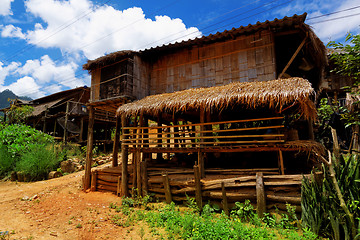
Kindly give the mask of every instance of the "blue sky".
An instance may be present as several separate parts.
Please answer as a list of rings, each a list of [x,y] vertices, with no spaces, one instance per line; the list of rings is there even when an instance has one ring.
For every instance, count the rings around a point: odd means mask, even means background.
[[[90,77],[88,73],[82,70],[82,65],[89,59],[93,59],[115,51],[130,49],[137,50],[197,37],[255,23],[296,14],[308,13],[306,23],[312,26],[316,33],[325,44],[330,40],[339,41],[343,40],[347,32],[360,33],[360,0],[340,0],[336,1],[322,0],[256,0],[252,1],[236,0],[155,0],[151,1],[137,0],[130,1],[120,0],[0,0],[0,91],[9,89],[21,96],[40,97],[71,88],[85,85],[90,86]]]

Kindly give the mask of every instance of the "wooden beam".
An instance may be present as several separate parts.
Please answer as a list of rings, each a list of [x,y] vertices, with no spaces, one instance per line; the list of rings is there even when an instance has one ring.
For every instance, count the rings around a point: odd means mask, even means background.
[[[84,117],[81,117],[80,124],[80,128],[79,141],[82,142],[83,141],[83,137],[84,125]]]
[[[263,172],[262,174],[261,172],[256,174],[256,190],[257,204],[257,208],[256,210],[259,217],[261,218],[263,217],[265,212],[266,212],[266,197],[265,193],[263,177]]]
[[[205,174],[204,159],[204,154],[199,148],[198,153],[198,164],[200,172],[200,178],[205,178]]]
[[[93,153],[93,141],[94,141],[93,137],[94,117],[94,109],[92,106],[88,106],[89,118],[88,129],[87,146],[87,150],[85,168],[84,188],[84,190],[88,190],[90,188],[91,174],[91,168]]]
[[[128,147],[122,144],[121,149],[122,168],[121,187],[121,195],[127,197],[129,196],[128,183],[128,168],[127,170],[128,162]],[[125,134],[127,129],[123,128],[127,126],[127,119],[125,115],[121,115],[121,122],[123,129],[122,128],[122,133]],[[127,136],[123,135],[122,139],[126,139]]]
[[[147,165],[147,161],[145,160],[143,161],[142,161],[140,165],[141,165],[141,170],[142,186],[142,195],[145,196],[148,194],[148,178]]]
[[[118,157],[119,145],[120,139],[121,121],[121,117],[118,116],[116,119],[116,126],[114,139],[113,148],[113,152],[112,156],[113,158],[112,163],[112,167],[114,167],[118,166]]]
[[[91,182],[91,191],[96,191],[97,189],[97,171],[93,171],[92,173]]]
[[[279,78],[281,78],[294,60],[304,45],[307,39],[307,37],[305,37],[293,55],[283,70],[279,76]]]
[[[65,121],[64,124],[64,131],[63,142],[66,142],[67,140],[67,125],[69,113],[69,100],[66,105]]]
[[[136,173],[137,171],[136,177],[137,175],[136,180],[136,185],[138,190],[138,194],[141,195],[142,195],[142,188],[141,171],[141,154],[140,149],[138,149],[135,154],[136,154],[136,162],[137,160],[136,169]]]

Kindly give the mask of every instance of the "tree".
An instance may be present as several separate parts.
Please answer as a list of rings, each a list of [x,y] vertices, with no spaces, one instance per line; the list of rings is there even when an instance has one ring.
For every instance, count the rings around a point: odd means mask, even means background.
[[[34,108],[31,106],[26,105],[20,106],[14,105],[16,104],[11,104],[10,109],[6,111],[7,118],[7,122],[10,124],[17,124],[24,123],[27,117],[33,112]],[[13,100],[8,100],[11,101]]]

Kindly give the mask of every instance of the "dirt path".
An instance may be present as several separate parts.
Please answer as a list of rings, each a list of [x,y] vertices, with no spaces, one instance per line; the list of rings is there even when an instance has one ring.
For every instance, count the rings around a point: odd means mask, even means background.
[[[82,177],[85,172],[77,172],[60,178],[31,183],[0,182],[0,232],[9,231],[10,239],[115,239],[140,239],[139,235],[136,231],[136,227],[128,228],[124,228],[116,226],[110,221],[111,214],[109,208],[110,203],[120,202],[121,199],[110,193],[93,192],[87,193],[83,192],[80,187]]]

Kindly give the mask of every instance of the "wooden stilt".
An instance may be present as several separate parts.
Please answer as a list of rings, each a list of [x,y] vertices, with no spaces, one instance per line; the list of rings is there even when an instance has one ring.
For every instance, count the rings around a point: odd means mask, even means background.
[[[43,133],[46,133],[47,123],[47,114],[48,110],[46,107],[44,118],[43,129]]]
[[[57,120],[55,118],[54,122],[54,126],[53,137],[57,136],[56,135],[56,129],[57,125],[55,124],[57,124]]]
[[[96,191],[97,189],[97,171],[93,171],[91,175],[92,175],[91,180],[91,191]]]
[[[148,194],[148,179],[147,166],[147,162],[146,160],[141,162],[141,169],[142,185],[142,195],[145,196]]]
[[[128,185],[128,168],[127,170],[128,164],[128,150],[127,146],[122,143],[121,152],[122,165],[122,169],[121,188],[121,195],[127,197],[129,196]],[[125,115],[121,115],[121,123],[123,128],[126,127],[127,127],[127,119]],[[122,139],[126,139],[127,137],[125,134],[128,132],[124,129],[122,129],[122,135],[123,133]]]
[[[204,154],[199,148],[198,153],[198,164],[200,172],[200,178],[205,178],[205,174],[204,161]]]
[[[121,192],[121,176],[118,176],[117,183],[117,190],[116,195],[119,196],[120,196]]]
[[[285,174],[284,170],[283,155],[281,150],[278,150],[278,154],[279,166],[280,174],[283,175]]]
[[[64,129],[63,142],[66,142],[67,140],[67,125],[69,113],[69,104],[70,104],[68,100],[66,107],[65,120],[64,125]]]
[[[259,217],[261,218],[263,217],[265,212],[266,212],[266,201],[264,185],[263,178],[263,173],[260,172],[256,174],[256,188],[257,204],[257,208],[256,210]]]
[[[194,171],[195,189],[195,199],[197,203],[199,210],[202,211],[202,192],[201,188],[200,173],[199,167],[200,166],[196,165],[194,167]]]
[[[113,151],[112,158],[113,156],[112,163],[112,167],[114,167],[118,166],[118,159],[119,143],[120,139],[121,121],[121,117],[117,116],[119,117],[116,117],[116,126],[114,140],[113,147]]]
[[[134,152],[132,154],[132,167],[133,165],[132,172],[132,185],[134,189],[137,189],[137,165],[138,163],[137,158],[137,154],[138,153]]]
[[[79,141],[82,142],[83,141],[83,137],[84,125],[84,119],[82,116],[80,122],[80,126]]]
[[[168,175],[169,174],[164,173],[163,175],[162,173],[164,187],[166,203],[170,204],[172,202],[172,198],[170,186]]]
[[[138,194],[141,195],[142,195],[142,188],[141,184],[142,186],[141,173],[141,154],[140,149],[137,149],[136,154],[137,155],[136,158],[137,163],[136,166],[137,176],[136,181],[137,179],[137,183],[136,186],[137,184]]]
[[[221,183],[222,193],[222,201],[223,209],[226,215],[229,216],[229,210],[228,203],[227,199],[225,186],[224,182]]]
[[[89,117],[88,131],[87,146],[87,151],[86,158],[85,171],[84,190],[86,190],[90,188],[91,168],[92,161],[93,143],[93,136],[94,116],[94,108],[91,106],[88,107]]]

